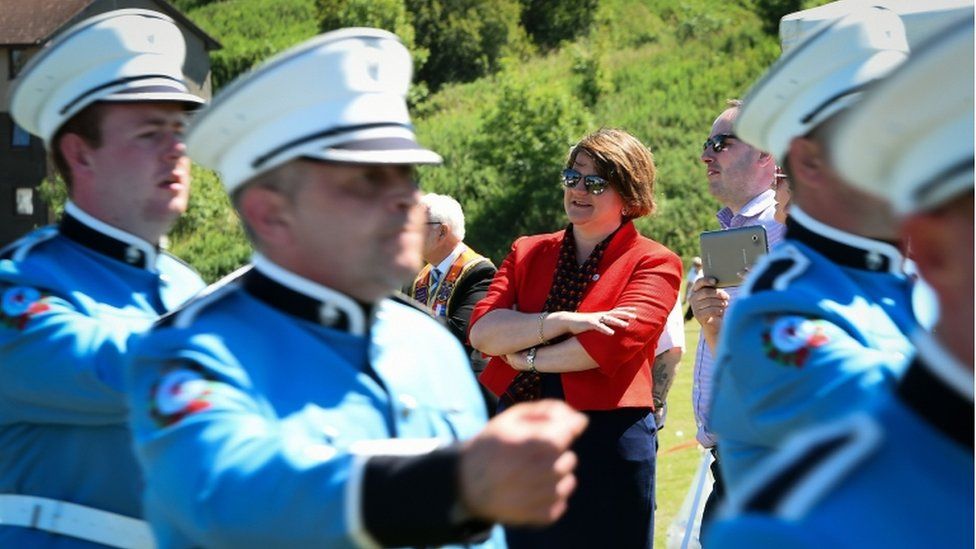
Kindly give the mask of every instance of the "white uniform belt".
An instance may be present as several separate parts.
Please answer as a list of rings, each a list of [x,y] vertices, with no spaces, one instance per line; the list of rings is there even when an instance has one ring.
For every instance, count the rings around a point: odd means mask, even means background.
[[[147,523],[127,516],[63,501],[33,496],[6,494],[0,494],[0,526],[14,526],[25,527],[77,538],[113,547],[128,548],[154,548],[155,543]]]

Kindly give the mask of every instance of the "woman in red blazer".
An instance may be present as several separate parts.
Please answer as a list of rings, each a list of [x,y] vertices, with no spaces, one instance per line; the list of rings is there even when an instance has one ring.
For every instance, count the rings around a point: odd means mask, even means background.
[[[571,150],[563,176],[563,203],[570,224],[562,232],[518,238],[497,273],[486,296],[476,307],[471,317],[469,339],[475,348],[493,357],[479,380],[500,398],[499,411],[521,400],[558,397],[589,416],[589,427],[573,447],[579,459],[576,474],[578,484],[565,515],[548,529],[506,528],[509,547],[653,547],[654,478],[656,431],[652,410],[652,365],[656,342],[675,303],[682,275],[680,259],[664,246],[638,234],[632,220],[652,213],[655,170],[651,153],[635,138],[622,130],[602,129],[584,138]]]

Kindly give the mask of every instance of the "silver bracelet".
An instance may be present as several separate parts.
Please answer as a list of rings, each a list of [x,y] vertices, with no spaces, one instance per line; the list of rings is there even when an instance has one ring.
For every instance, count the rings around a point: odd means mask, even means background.
[[[531,347],[526,353],[526,360],[528,368],[527,371],[533,374],[539,373],[535,366],[536,355],[538,348],[536,347]]]
[[[544,334],[544,322],[550,313],[548,312],[542,312],[539,317],[538,334],[538,338],[541,345],[546,345],[549,343]]]

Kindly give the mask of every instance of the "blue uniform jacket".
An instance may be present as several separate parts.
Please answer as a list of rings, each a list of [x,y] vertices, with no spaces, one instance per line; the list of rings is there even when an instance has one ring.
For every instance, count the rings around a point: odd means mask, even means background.
[[[873,413],[857,413],[830,426],[805,432],[789,442],[784,450],[764,463],[738,494],[730,494],[729,516],[715,524],[708,532],[705,547],[720,549],[770,547],[809,548],[865,548],[972,547],[974,535],[973,380],[971,369],[955,362],[927,337],[917,338],[920,357],[911,365],[895,394],[885,395]]]
[[[848,234],[820,223],[794,208],[788,221],[786,241],[764,258],[749,276],[738,299],[730,307],[723,322],[718,349],[719,359],[713,396],[712,426],[718,437],[719,461],[726,484],[732,490],[757,463],[780,447],[785,438],[800,429],[833,419],[863,407],[877,395],[892,388],[914,350],[907,336],[917,324],[912,309],[913,280],[902,272],[904,259],[894,246]]]
[[[444,444],[474,435],[486,422],[484,407],[461,345],[427,313],[389,298],[367,309],[345,296],[292,274],[256,254],[253,269],[232,276],[158,324],[136,347],[128,381],[136,448],[147,478],[146,512],[161,547],[340,547],[386,545],[428,545],[465,540],[475,532],[487,532],[490,526],[454,517],[457,448]]]
[[[131,437],[126,424],[127,408],[122,391],[123,358],[132,334],[146,330],[161,314],[185,301],[204,286],[197,273],[180,261],[133,236],[99,222],[69,202],[60,225],[39,229],[7,247],[0,255],[0,453],[0,494],[29,495],[64,500],[128,516],[141,517],[141,476],[131,448]],[[88,547],[91,543],[21,527],[0,525],[0,547]]]

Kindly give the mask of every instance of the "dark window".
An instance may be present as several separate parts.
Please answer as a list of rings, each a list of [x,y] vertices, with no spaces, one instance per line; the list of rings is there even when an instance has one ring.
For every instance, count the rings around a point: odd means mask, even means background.
[[[30,134],[11,119],[12,132],[11,133],[11,147],[16,148],[30,147]]]
[[[21,48],[10,48],[8,51],[8,58],[9,78],[12,79],[16,78],[20,71],[23,67],[27,60],[26,50]]]

